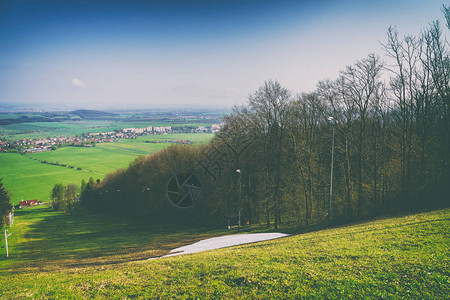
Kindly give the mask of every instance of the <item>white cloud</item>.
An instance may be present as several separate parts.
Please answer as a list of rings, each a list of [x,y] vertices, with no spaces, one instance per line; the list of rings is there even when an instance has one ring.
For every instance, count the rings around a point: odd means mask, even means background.
[[[88,87],[87,83],[86,83],[79,79],[75,78],[71,80],[71,84],[75,87],[82,89],[86,89]]]

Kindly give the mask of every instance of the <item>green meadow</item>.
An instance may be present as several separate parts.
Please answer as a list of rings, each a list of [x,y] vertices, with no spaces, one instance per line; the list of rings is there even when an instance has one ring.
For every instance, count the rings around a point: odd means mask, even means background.
[[[73,136],[88,132],[94,132],[97,130],[106,129],[113,126],[114,123],[110,121],[66,121],[62,122],[41,122],[19,123],[1,126],[2,131],[7,134],[16,139],[27,138],[44,138],[54,136]]]
[[[122,167],[126,167],[138,156],[157,152],[171,145],[165,140],[189,140],[196,143],[203,143],[212,138],[213,134],[196,134],[147,135],[134,140],[123,140],[113,143],[99,143],[94,148],[82,147],[64,147],[56,150],[31,154],[26,156],[15,153],[0,153],[0,175],[5,186],[12,193],[12,202],[16,204],[22,199],[27,200],[36,199],[47,201],[54,184],[59,183],[67,184],[72,183],[79,185],[82,179],[88,180],[91,176],[95,179],[102,179],[108,173]],[[66,167],[41,163],[43,161],[67,165]],[[161,143],[147,143],[144,141],[156,141]]]
[[[169,145],[168,143],[162,143],[158,144],[148,143],[120,142],[115,143],[101,143],[92,148],[84,147],[64,147],[55,151],[50,151],[31,154],[28,156],[44,161],[51,162],[55,162],[81,168],[90,173],[92,177],[101,179],[109,172],[121,167],[125,167],[138,156],[156,152],[163,149]]]
[[[64,184],[75,183],[79,184],[83,178],[88,180],[91,175],[87,172],[56,166],[41,163],[19,154],[15,153],[2,153],[0,156],[0,177],[3,178],[3,185],[7,188],[11,195],[11,202],[16,204],[22,199],[26,200],[35,199],[46,201],[50,195],[52,189],[55,183],[62,183]]]
[[[168,134],[166,135],[148,135],[140,136],[136,139],[130,140],[121,140],[120,142],[108,143],[98,143],[95,148],[81,147],[65,147],[57,150],[32,154],[30,156],[38,159],[42,161],[55,162],[82,168],[82,169],[90,172],[96,176],[103,176],[112,171],[121,167],[125,167],[138,156],[154,153],[167,147],[172,144],[164,141],[187,140],[197,143],[203,143],[207,142],[212,138],[213,134]],[[146,143],[146,141],[158,141],[158,143]]]
[[[28,114],[22,114],[6,113],[0,113],[0,120],[5,119],[18,119],[22,117],[20,116],[26,115]]]
[[[286,238],[187,255],[151,260],[147,258],[160,256],[179,246],[189,244],[204,238],[226,234],[238,234],[235,230],[219,229],[215,230],[198,228],[190,229],[172,225],[149,225],[135,224],[110,217],[79,212],[72,215],[52,211],[45,206],[16,211],[16,221],[9,231],[14,233],[10,238],[10,258],[5,258],[4,249],[0,249],[0,299],[245,299],[448,299],[450,286],[450,209],[380,219],[319,231],[293,235]]]

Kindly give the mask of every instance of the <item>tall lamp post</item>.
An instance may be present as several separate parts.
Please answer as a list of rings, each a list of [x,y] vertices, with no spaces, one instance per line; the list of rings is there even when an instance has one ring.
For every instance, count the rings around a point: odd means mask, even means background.
[[[238,169],[237,168],[236,173],[239,174],[239,212],[238,227],[241,227],[241,205],[242,207],[241,198],[241,171],[242,170]]]
[[[328,226],[330,225],[332,196],[333,178],[333,172],[334,152],[334,140],[335,126],[337,122],[333,117],[329,116],[327,119],[332,126],[332,139],[331,164],[330,181],[329,198],[328,209],[327,220]]]

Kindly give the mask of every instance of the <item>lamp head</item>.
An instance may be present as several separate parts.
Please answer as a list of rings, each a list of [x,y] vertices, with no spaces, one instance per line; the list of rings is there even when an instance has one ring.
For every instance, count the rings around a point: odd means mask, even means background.
[[[337,124],[337,120],[334,119],[334,117],[330,116],[326,118],[328,119],[327,120],[331,123],[330,124],[334,125]]]

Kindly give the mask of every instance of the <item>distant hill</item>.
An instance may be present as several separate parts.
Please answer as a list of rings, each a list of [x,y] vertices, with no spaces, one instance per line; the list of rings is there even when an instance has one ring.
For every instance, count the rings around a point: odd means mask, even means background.
[[[89,110],[75,110],[71,112],[70,113],[70,114],[77,115],[82,118],[85,119],[103,119],[107,118],[116,117],[117,115],[113,113],[103,112],[105,111]]]

